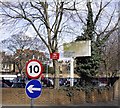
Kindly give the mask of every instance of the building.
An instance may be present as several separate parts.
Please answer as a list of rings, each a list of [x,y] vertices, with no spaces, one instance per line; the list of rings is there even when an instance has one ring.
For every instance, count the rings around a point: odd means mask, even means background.
[[[48,60],[48,58],[46,58],[44,53],[42,52],[40,52],[36,50],[31,50],[27,49],[21,50],[23,49],[19,49],[15,51],[17,52],[16,53],[12,55],[9,55],[4,52],[0,52],[0,73],[3,74],[16,74],[20,72],[21,70],[21,72],[25,72],[26,64],[26,62],[30,60],[31,59],[37,59],[41,61],[41,63],[45,64],[44,63],[44,61]]]
[[[53,67],[50,67],[50,62],[49,58],[46,57],[44,53],[36,50],[23,49],[25,50],[18,49],[14,55],[8,55],[4,52],[1,52],[0,54],[1,66],[0,64],[1,69],[0,72],[3,74],[15,74],[13,75],[20,73],[18,72],[22,71],[20,72],[25,74],[26,72],[26,62],[30,60],[31,59],[36,59],[40,60],[43,65],[44,69],[43,74],[48,77],[54,77]],[[70,64],[69,62],[71,61],[65,61],[63,60],[58,63],[59,67],[59,74],[60,72],[59,77],[62,78],[69,78],[70,76]],[[74,74],[74,77],[80,77],[76,74]]]
[[[8,55],[4,52],[0,52],[0,73],[3,74],[9,74],[7,73],[12,74],[15,70],[15,66],[14,62],[13,57],[12,55]]]
[[[14,55],[15,68],[15,72],[18,72],[16,73],[21,72],[26,72],[26,68],[25,70],[26,66],[26,62],[30,60],[31,59],[36,59],[40,61],[42,62],[40,63],[43,63],[44,65],[44,63],[47,59],[44,53],[36,50],[24,49],[18,49]]]

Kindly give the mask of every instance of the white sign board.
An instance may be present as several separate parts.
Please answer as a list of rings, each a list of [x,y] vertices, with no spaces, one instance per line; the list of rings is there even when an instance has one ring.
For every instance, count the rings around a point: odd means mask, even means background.
[[[78,57],[91,56],[91,40],[87,40],[89,41],[80,41],[68,43],[66,43],[62,46],[64,46],[64,57]]]
[[[74,57],[75,56],[75,52],[74,52],[70,51],[72,52],[68,51],[69,52],[65,51],[64,53],[64,57]]]

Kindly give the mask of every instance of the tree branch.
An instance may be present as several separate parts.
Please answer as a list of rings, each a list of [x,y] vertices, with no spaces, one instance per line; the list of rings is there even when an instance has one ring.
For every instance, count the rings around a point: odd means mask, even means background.
[[[94,26],[95,26],[101,14],[101,13],[104,9],[104,8],[108,6],[112,0],[111,0],[108,2],[102,7],[102,0],[101,0],[100,5],[99,11],[98,12],[94,20]]]

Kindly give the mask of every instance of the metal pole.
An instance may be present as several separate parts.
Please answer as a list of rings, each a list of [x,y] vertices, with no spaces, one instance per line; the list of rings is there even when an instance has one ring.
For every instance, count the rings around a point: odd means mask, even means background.
[[[70,82],[70,86],[73,86],[74,84],[74,58],[72,56],[70,64],[70,78],[71,78]]]
[[[49,65],[48,64],[50,63],[47,62],[46,66],[47,64],[46,74],[46,78],[48,78],[48,69]]]
[[[118,73],[116,73],[120,75],[120,58],[119,60],[120,56],[120,21],[119,19],[118,26]],[[120,0],[118,3],[118,18],[120,18]]]
[[[34,99],[31,98],[31,108],[35,107],[33,106],[34,104]]]

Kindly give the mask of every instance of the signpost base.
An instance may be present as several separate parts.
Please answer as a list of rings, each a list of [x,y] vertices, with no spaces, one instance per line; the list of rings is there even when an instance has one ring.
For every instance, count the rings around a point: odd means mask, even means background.
[[[30,105],[31,103],[31,108],[35,107],[34,106],[34,99],[31,98],[31,102]]]
[[[71,77],[70,82],[70,86],[74,86],[74,58],[72,56],[70,64],[70,79]]]

